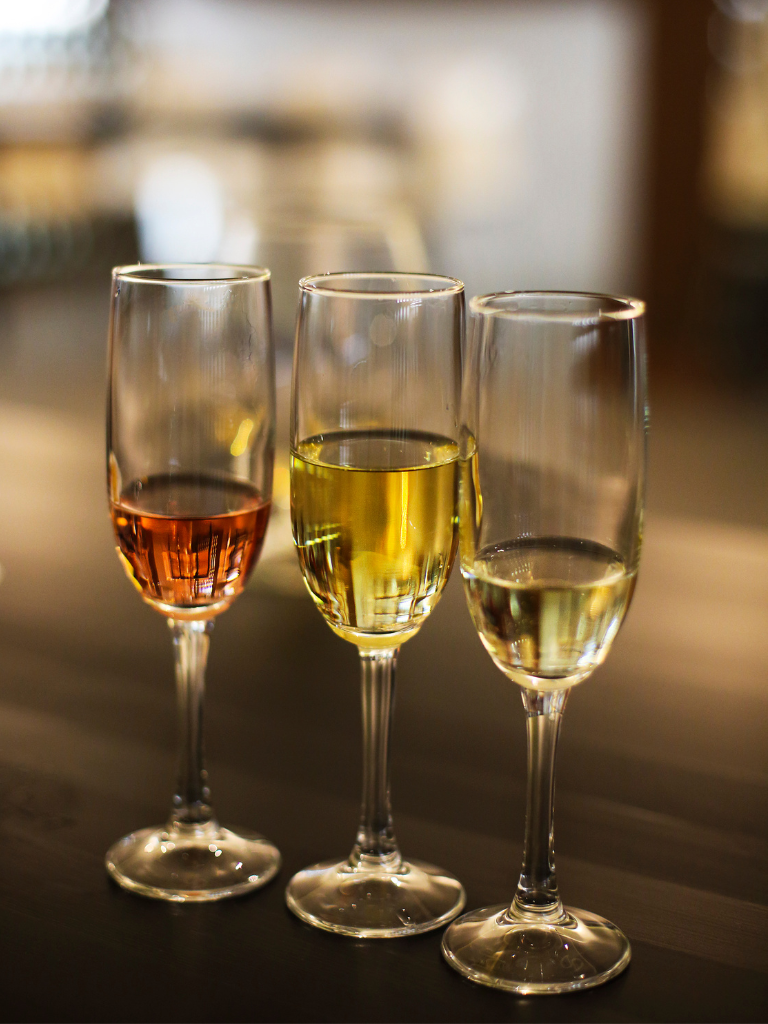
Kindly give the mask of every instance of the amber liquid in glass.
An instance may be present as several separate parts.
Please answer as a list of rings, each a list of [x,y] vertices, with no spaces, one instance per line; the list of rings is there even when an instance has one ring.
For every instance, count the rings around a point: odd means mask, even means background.
[[[132,483],[110,507],[118,544],[118,551],[126,571],[145,599],[160,611],[170,615],[181,610],[222,611],[241,592],[261,550],[269,518],[270,504],[247,482],[192,475],[155,475]]]

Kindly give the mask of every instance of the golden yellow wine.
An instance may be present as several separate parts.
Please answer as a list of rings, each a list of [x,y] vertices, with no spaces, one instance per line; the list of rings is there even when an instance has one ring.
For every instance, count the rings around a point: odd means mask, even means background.
[[[443,437],[415,432],[400,434],[358,431],[319,435],[301,443],[291,456],[291,501],[293,532],[304,577],[312,597],[333,630],[363,648],[394,647],[413,636],[438,600],[451,570],[457,544],[457,444]]]
[[[511,679],[524,686],[544,690],[560,689],[584,680],[605,658],[627,610],[634,588],[636,573],[628,570],[620,555],[592,541],[556,537],[523,539],[481,549],[468,564],[462,549],[462,573],[471,614],[482,641],[497,666]]]

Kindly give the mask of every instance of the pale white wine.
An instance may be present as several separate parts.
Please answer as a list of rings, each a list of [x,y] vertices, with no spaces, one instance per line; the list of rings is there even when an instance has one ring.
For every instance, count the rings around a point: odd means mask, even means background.
[[[414,634],[438,600],[450,572],[457,545],[457,445],[449,439],[424,433],[357,432],[328,433],[301,442],[291,456],[291,505],[294,537],[304,578],[314,600],[334,632],[363,648],[395,647]]]
[[[468,565],[462,558],[462,572],[470,610],[481,639],[497,666],[511,679],[524,686],[545,690],[564,688],[584,680],[604,660],[629,606],[637,576],[616,552],[594,542],[570,538],[531,538],[493,545],[480,550]]]

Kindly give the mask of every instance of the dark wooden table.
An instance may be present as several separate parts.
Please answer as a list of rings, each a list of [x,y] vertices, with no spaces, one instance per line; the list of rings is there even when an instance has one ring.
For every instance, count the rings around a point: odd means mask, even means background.
[[[285,908],[282,889],[292,872],[319,858],[345,854],[353,843],[360,783],[359,701],[355,650],[332,635],[306,597],[293,595],[286,574],[277,590],[273,562],[215,627],[209,668],[208,749],[214,801],[223,822],[257,828],[279,845],[285,862],[277,882],[250,897],[209,905],[177,906],[130,896],[108,881],[102,855],[115,837],[165,819],[173,784],[175,727],[170,636],[162,620],[139,600],[118,566],[105,507],[101,401],[104,307],[103,298],[70,292],[6,298],[0,338],[0,800],[0,1017],[10,1020],[255,1020],[486,1021],[519,1020],[760,1021],[768,1017],[768,873],[766,727],[768,704],[768,532],[757,523],[697,518],[676,507],[676,473],[652,482],[646,549],[635,603],[606,665],[574,694],[567,710],[558,771],[557,842],[559,876],[565,900],[608,916],[626,930],[634,950],[629,971],[599,990],[565,997],[518,998],[473,986],[446,967],[439,953],[439,932],[404,940],[357,942],[321,933],[301,924]],[[394,821],[404,853],[437,862],[464,880],[470,908],[511,898],[520,864],[524,787],[524,726],[520,697],[492,665],[472,630],[458,580],[453,580],[430,622],[402,651],[393,759]],[[745,503],[757,503],[765,483],[745,480]],[[753,436],[753,460],[765,452],[765,434]]]

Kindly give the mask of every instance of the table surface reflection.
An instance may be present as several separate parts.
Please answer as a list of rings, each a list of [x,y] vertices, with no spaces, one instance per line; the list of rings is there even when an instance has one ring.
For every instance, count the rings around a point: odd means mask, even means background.
[[[718,521],[707,486],[727,483],[746,457],[722,444],[722,429],[739,431],[738,419],[693,414],[681,425],[663,412],[657,476],[652,478],[644,558],[634,605],[606,665],[573,694],[566,713],[558,771],[557,869],[564,899],[615,920],[633,942],[629,971],[601,989],[572,996],[522,999],[473,986],[449,970],[439,955],[439,932],[402,940],[358,942],[317,932],[290,916],[282,892],[291,873],[312,861],[347,853],[355,831],[361,775],[356,652],[329,631],[306,596],[291,583],[291,565],[267,561],[239,602],[217,622],[210,651],[207,735],[214,803],[223,822],[258,829],[279,845],[285,862],[277,882],[250,897],[209,905],[180,906],[153,902],[123,892],[107,879],[102,860],[108,844],[127,831],[164,820],[173,784],[175,728],[171,641],[163,621],[140,601],[119,567],[106,511],[102,413],[104,305],[102,294],[46,291],[2,298],[6,321],[0,332],[0,764],[0,974],[3,980],[3,1020],[764,1020],[768,1012],[768,872],[766,728],[768,705],[768,531],[764,527],[768,417],[759,409],[747,434],[757,475],[737,477],[742,490]],[[524,795],[524,720],[519,694],[492,666],[471,625],[456,578],[430,620],[401,653],[393,753],[394,821],[404,854],[437,862],[463,879],[470,908],[511,898],[520,864]],[[688,465],[684,453],[710,444],[711,481]],[[681,444],[665,447],[664,426]]]

